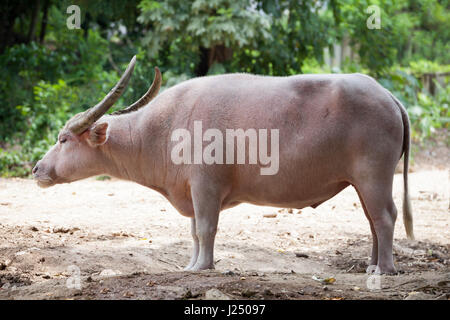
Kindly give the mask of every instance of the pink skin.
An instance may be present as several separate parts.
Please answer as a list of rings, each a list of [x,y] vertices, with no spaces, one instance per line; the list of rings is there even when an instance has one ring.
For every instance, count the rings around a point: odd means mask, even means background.
[[[105,174],[132,181],[156,190],[163,194],[182,215],[191,218],[191,228],[194,244],[193,255],[186,270],[199,270],[213,268],[214,241],[220,212],[244,202],[262,205],[297,208],[320,205],[351,184],[358,192],[373,235],[372,268],[378,273],[396,273],[392,256],[393,231],[397,212],[392,199],[392,183],[395,167],[401,156],[405,152],[405,178],[407,174],[409,147],[409,123],[405,110],[393,96],[372,79],[362,75],[306,75],[287,77],[265,77],[243,74],[199,78],[184,82],[162,93],[147,106],[133,113],[115,116],[103,116],[81,135],[74,135],[66,127],[61,130],[58,142],[32,170],[39,186],[46,187],[59,183],[71,182],[94,175]],[[280,129],[279,170],[275,175],[260,175],[260,165],[223,165],[215,164],[175,165],[170,158],[171,150],[176,143],[169,140],[174,129],[183,128],[193,132],[193,122],[201,119],[204,128],[215,128],[224,132],[228,128]],[[410,208],[406,207],[404,221],[412,224]],[[405,179],[405,199],[408,200],[407,183]]]
[[[98,147],[106,141],[106,135],[107,123],[97,124],[81,135],[76,135],[64,128],[58,136],[58,142],[49,150],[41,161],[39,161],[33,169],[34,178],[36,179],[39,186],[44,188],[52,186],[56,184],[73,182],[82,179],[95,175],[101,168],[100,164],[105,160],[100,152],[95,152]],[[92,134],[96,132],[101,134],[102,141]]]

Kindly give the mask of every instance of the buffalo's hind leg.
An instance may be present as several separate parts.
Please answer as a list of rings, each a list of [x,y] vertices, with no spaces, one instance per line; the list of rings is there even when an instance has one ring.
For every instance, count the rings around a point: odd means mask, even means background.
[[[372,247],[370,264],[366,270],[367,273],[373,273],[376,269],[378,258],[378,241],[373,222],[366,207],[363,199],[359,191],[355,188],[357,192],[365,214],[369,222],[372,235]]]
[[[397,211],[392,198],[392,177],[388,177],[384,181],[378,177],[375,181],[368,179],[356,186],[362,200],[363,206],[371,224],[372,232],[378,244],[372,246],[376,251],[377,256],[375,273],[380,274],[396,274],[397,272],[394,266],[392,249],[393,247],[393,238],[395,223],[397,215]],[[371,262],[376,263],[373,255]]]

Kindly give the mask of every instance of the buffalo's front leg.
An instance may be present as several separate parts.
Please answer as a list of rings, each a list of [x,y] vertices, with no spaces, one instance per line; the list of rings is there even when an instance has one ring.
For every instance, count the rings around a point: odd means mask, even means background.
[[[209,185],[206,183],[200,187],[195,185],[191,187],[191,192],[195,216],[195,233],[198,243],[198,255],[194,265],[189,270],[195,271],[214,268],[214,242],[217,229],[218,219],[220,209],[219,198],[216,191]],[[194,236],[194,246],[196,241]]]
[[[192,269],[197,261],[198,256],[199,252],[199,240],[196,233],[196,223],[195,218],[191,218],[191,234],[193,238],[193,252],[191,258],[191,259],[188,265],[185,269],[187,271]]]

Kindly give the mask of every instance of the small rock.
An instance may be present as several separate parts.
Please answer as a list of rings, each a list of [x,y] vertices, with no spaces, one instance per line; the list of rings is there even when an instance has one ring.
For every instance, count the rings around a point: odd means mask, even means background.
[[[268,214],[264,214],[263,217],[266,218],[275,218],[277,217],[277,213],[270,213]]]
[[[71,230],[68,228],[61,227],[59,228],[53,228],[53,233],[67,233]]]
[[[264,295],[268,296],[272,296],[273,294],[271,290],[269,289],[265,289],[263,293]]]
[[[422,292],[415,292],[413,291],[412,293],[411,291],[405,299],[406,300],[432,300],[433,298],[433,296]]]
[[[134,296],[134,293],[129,291],[126,292],[122,295],[127,298],[130,298]]]
[[[110,292],[110,289],[108,288],[104,288],[101,290],[100,291],[101,294],[106,294]]]
[[[102,271],[101,272],[99,275],[101,277],[110,277],[114,276],[122,274],[121,273],[121,272],[117,270],[115,271],[110,269],[106,269]]]
[[[185,299],[183,300],[189,299],[193,297],[191,290],[188,290],[182,295],[181,299]]]
[[[299,252],[295,252],[296,257],[303,258],[309,258],[309,256],[307,254]]]
[[[232,300],[232,298],[226,294],[217,289],[213,288],[205,292],[205,299],[208,300]]]
[[[243,290],[241,293],[242,297],[249,298],[255,295],[258,292],[250,290],[246,289],[247,290]]]

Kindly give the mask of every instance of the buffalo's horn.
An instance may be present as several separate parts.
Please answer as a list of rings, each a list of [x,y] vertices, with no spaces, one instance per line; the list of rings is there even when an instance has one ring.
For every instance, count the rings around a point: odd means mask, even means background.
[[[123,93],[128,83],[133,71],[136,61],[136,55],[131,60],[125,71],[118,82],[104,98],[98,104],[75,117],[72,122],[69,126],[69,129],[76,134],[80,134],[90,127],[92,123],[96,121],[106,113],[109,109],[120,97]]]
[[[148,104],[158,93],[160,89],[161,85],[161,79],[162,81],[161,73],[158,67],[155,67],[155,76],[153,82],[151,86],[145,94],[138,100],[127,108],[113,112],[112,115],[118,115],[132,112],[137,110]]]

